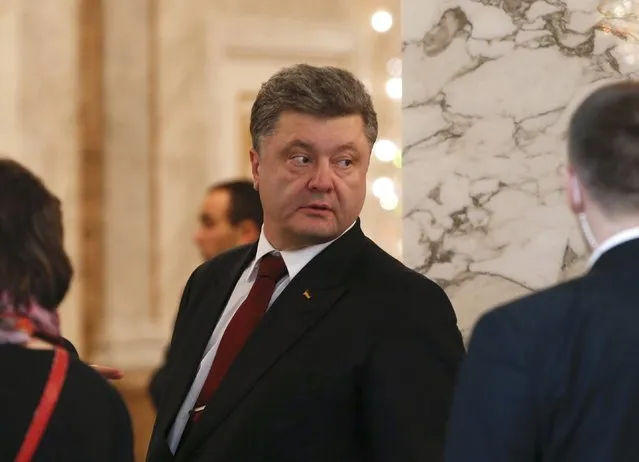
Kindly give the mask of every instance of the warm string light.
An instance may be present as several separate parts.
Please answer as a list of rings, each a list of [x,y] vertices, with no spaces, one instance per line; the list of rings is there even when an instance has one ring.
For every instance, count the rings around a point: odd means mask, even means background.
[[[392,77],[402,77],[402,59],[394,57],[388,60],[386,66],[387,73]]]
[[[372,151],[373,155],[380,161],[385,163],[393,161],[399,153],[399,150],[397,146],[393,141],[385,139],[379,139],[374,145]]]
[[[400,58],[392,58],[386,63],[386,68],[389,78],[386,83],[385,88],[387,94],[391,99],[398,100],[402,100],[402,62]]]
[[[380,207],[387,211],[397,210],[399,205],[399,197],[395,181],[387,176],[381,176],[372,182],[372,193],[378,199]],[[386,95],[393,100],[402,100],[402,62],[400,58],[394,57],[388,60],[386,64],[386,72],[388,76],[385,86]],[[401,168],[401,150],[395,142],[389,139],[379,139],[373,146],[372,154],[377,161],[394,166],[397,169]],[[386,10],[377,10],[371,17],[371,26],[377,33],[385,33],[393,27],[393,16]]]
[[[604,0],[598,8],[599,13],[603,15],[607,19],[624,19],[630,21],[636,21],[639,13],[639,7],[636,1],[632,0]]]
[[[386,82],[385,89],[387,94],[391,99],[398,100],[402,100],[402,79],[397,77],[392,77]]]
[[[378,10],[372,15],[371,20],[371,26],[375,31],[380,33],[384,33],[390,30],[393,24],[393,18],[391,14],[387,11],[383,10]]]
[[[387,177],[379,177],[372,182],[372,193],[379,201],[381,207],[385,210],[390,211],[396,209],[399,204],[399,198],[396,191],[396,187],[394,181]]]
[[[626,64],[632,66],[639,64],[639,3],[635,0],[605,0],[600,5],[597,10],[602,17],[594,28],[615,37],[621,41],[617,46],[615,50]]]

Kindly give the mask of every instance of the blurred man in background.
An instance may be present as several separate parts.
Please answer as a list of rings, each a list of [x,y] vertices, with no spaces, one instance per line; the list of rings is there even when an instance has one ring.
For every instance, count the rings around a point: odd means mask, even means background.
[[[209,260],[222,253],[235,247],[256,242],[259,237],[263,219],[260,198],[251,181],[237,180],[212,185],[207,191],[202,203],[198,220],[198,225],[194,238],[203,260]],[[165,382],[162,365],[152,377],[149,387],[149,393],[156,409],[159,407]]]

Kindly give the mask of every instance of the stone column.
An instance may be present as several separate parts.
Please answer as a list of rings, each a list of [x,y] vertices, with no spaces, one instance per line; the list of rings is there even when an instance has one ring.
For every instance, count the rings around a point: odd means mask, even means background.
[[[155,298],[151,301],[155,308],[154,316],[161,321],[166,337],[170,335],[184,285],[190,274],[201,261],[193,240],[199,206],[212,172],[208,172],[209,156],[218,156],[224,161],[230,154],[209,151],[209,134],[215,125],[216,110],[211,105],[209,96],[212,85],[210,71],[212,67],[208,41],[208,32],[211,4],[205,0],[159,0],[157,5],[158,23],[157,33],[156,102],[157,118],[156,205],[158,212],[156,227],[156,257],[154,264]]]
[[[482,312],[504,301],[553,284],[579,273],[583,267],[585,249],[578,229],[564,202],[562,171],[565,158],[565,129],[575,105],[598,83],[636,75],[638,58],[636,46],[619,38],[627,35],[623,17],[632,13],[632,1],[607,2],[601,10],[622,17],[613,22],[598,11],[599,1],[585,0],[558,2],[512,0],[503,2],[481,1],[403,0],[404,51],[403,104],[404,258],[407,264],[441,283],[453,300],[461,328],[467,333]]]
[[[185,3],[162,0],[113,0],[103,5],[104,29],[104,189],[103,229],[104,249],[104,296],[101,340],[96,361],[130,370],[149,370],[160,361],[176,314],[180,295],[190,273],[200,262],[192,240],[198,206],[206,186],[207,129],[209,124],[207,106],[208,64],[207,47],[207,4],[202,0],[189,0]]]
[[[151,142],[152,129],[151,106],[153,95],[150,86],[150,48],[154,39],[151,34],[152,29],[151,0],[111,0],[103,4],[104,50],[104,168],[103,172],[104,190],[103,226],[104,240],[104,295],[101,340],[94,361],[126,369],[136,369],[148,366],[161,352],[158,346],[161,333],[152,319],[151,293],[153,268],[152,254],[155,250],[151,231],[155,221],[152,196],[154,192],[153,169],[156,153]]]

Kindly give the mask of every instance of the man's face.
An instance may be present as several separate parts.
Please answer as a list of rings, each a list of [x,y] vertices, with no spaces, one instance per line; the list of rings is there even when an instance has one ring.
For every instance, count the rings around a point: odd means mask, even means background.
[[[198,226],[194,238],[202,256],[206,260],[210,259],[219,254],[236,246],[241,245],[240,239],[241,235],[238,228],[233,226],[228,219],[228,214],[231,200],[230,193],[225,190],[221,189],[219,190],[214,190],[206,195],[201,206]]]
[[[371,146],[365,135],[362,118],[358,115],[331,118],[325,119],[294,112],[283,112],[272,134],[263,138],[260,145],[260,153],[251,150],[251,160],[254,182],[259,191],[264,212],[264,230],[271,243],[281,250],[302,248],[337,238],[356,220],[362,209],[366,192],[366,179],[370,158]]]

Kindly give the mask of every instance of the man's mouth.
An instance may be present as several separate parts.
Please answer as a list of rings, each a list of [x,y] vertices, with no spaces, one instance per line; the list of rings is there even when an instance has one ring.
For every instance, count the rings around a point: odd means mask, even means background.
[[[332,209],[329,205],[320,203],[313,203],[307,205],[301,208],[319,211],[331,211]]]

